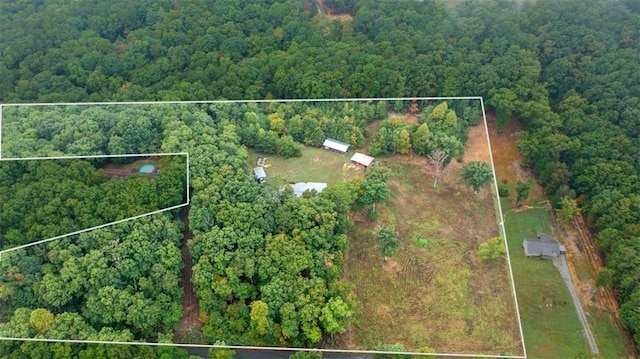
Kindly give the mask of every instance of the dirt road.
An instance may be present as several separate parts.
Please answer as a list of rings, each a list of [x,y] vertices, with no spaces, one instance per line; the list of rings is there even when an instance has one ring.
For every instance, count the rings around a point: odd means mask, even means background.
[[[184,265],[184,268],[182,280],[182,285],[184,289],[184,296],[182,300],[183,314],[178,327],[178,332],[184,334],[191,330],[199,330],[202,324],[198,319],[199,311],[199,306],[191,280],[192,272],[192,260],[188,248],[188,241],[192,238],[192,234],[189,228],[188,213],[188,207],[186,207],[181,211],[180,216],[185,226],[184,235],[181,248],[181,252]]]
[[[564,256],[560,256],[553,259],[553,264],[559,271],[571,295],[580,321],[583,327],[584,334],[589,346],[590,350],[593,355],[599,355],[599,350],[593,334],[590,328],[579,298],[574,286],[571,276],[571,274]]]

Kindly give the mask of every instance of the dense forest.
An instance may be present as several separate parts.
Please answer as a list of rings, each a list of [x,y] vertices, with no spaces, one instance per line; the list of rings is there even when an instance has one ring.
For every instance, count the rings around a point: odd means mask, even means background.
[[[0,3],[0,101],[4,103],[137,100],[177,100],[480,95],[497,115],[499,126],[516,116],[527,126],[518,144],[556,208],[576,203],[597,234],[598,243],[607,261],[598,283],[617,287],[622,321],[640,344],[640,97],[640,3],[634,0],[496,1],[462,1],[454,8],[441,1],[324,1],[329,10],[348,15],[334,20],[320,14],[314,1],[159,1],[63,3],[43,0]],[[243,109],[239,114],[218,114],[214,106],[197,112],[176,108],[142,122],[153,131],[140,133],[126,128],[139,125],[118,121],[123,128],[100,124],[102,116],[93,115],[66,136],[52,124],[25,128],[30,142],[13,144],[16,155],[37,147],[51,153],[123,153],[142,150],[138,146],[194,153],[194,205],[190,212],[196,237],[190,250],[200,274],[212,273],[232,262],[238,280],[216,294],[199,287],[211,279],[194,275],[199,297],[213,313],[224,298],[226,311],[209,318],[205,331],[213,339],[220,327],[242,325],[253,328],[249,336],[271,344],[298,330],[304,345],[318,342],[318,329],[327,333],[334,327],[322,313],[325,307],[349,307],[348,295],[329,284],[336,273],[321,271],[311,254],[319,248],[338,257],[343,248],[340,219],[349,203],[336,204],[326,198],[330,194],[294,201],[286,195],[263,193],[266,203],[257,203],[257,192],[270,190],[248,184],[244,145],[275,147],[275,153],[295,155],[295,141],[314,144],[320,136],[317,125],[307,132],[278,133],[278,126],[262,127],[269,135],[241,124],[245,117],[250,124],[253,110]],[[3,281],[25,281],[29,291],[46,276],[72,280],[61,271],[87,256],[101,254],[96,241],[87,241],[61,258],[46,259],[51,265],[19,260],[8,266],[1,261]],[[294,275],[305,284],[307,302],[292,302],[277,314],[260,299],[276,288],[281,278],[260,268],[287,264],[273,255],[281,245],[298,245],[302,254],[283,275]],[[255,220],[269,207],[323,210],[304,226],[310,233],[322,232],[327,242],[297,239],[283,216],[263,225],[263,234],[233,224],[239,210]],[[32,303],[30,309],[20,309],[0,330],[38,331],[38,320],[28,329],[29,317],[54,317],[53,323],[74,319],[60,317],[65,304]],[[90,325],[100,322],[113,328],[105,336],[146,336],[150,327],[163,331],[176,322],[153,322],[148,326],[125,329],[135,318],[108,318],[92,312],[82,320]],[[331,131],[345,141],[360,145],[359,118],[337,122]],[[231,255],[219,259],[204,255],[205,248],[219,240],[222,232]],[[95,275],[119,282],[100,287],[122,292],[122,303],[134,300],[124,278]],[[69,299],[86,302],[86,311],[100,298],[100,291]],[[248,264],[241,251],[262,251],[263,262]],[[239,194],[224,189],[232,181],[246,184],[251,189]],[[8,350],[25,350],[37,344],[2,344]],[[3,309],[13,292],[3,287],[0,293]],[[248,288],[244,279],[261,283],[260,294]],[[279,124],[274,111],[263,111],[270,124]],[[397,130],[392,122],[385,124],[386,132]],[[47,249],[61,248],[71,243],[60,242]],[[219,214],[208,218],[203,207]],[[380,146],[381,153],[399,149]],[[84,337],[101,336],[88,330]],[[311,279],[325,276],[324,284]],[[229,341],[246,339],[234,334]],[[135,137],[152,132],[153,138]],[[278,235],[266,234],[275,227]]]
[[[23,160],[2,162],[0,169],[0,248],[13,247],[132,217],[159,210],[176,206],[186,202],[186,158],[182,156],[165,157],[162,162],[162,172],[155,178],[135,174],[128,178],[109,178],[106,173],[87,160]]]
[[[190,174],[194,192],[188,215],[193,238],[188,247],[194,264],[192,280],[203,318],[202,340],[211,343],[312,346],[328,335],[344,332],[354,311],[349,290],[339,281],[347,239],[345,233],[351,224],[346,215],[353,204],[363,206],[378,201],[375,195],[385,180],[370,177],[356,182],[332,186],[317,196],[312,193],[299,198],[276,182],[260,186],[247,167],[247,152],[240,135],[261,122],[267,127],[261,130],[278,136],[270,120],[297,111],[320,118],[339,110],[352,116],[357,123],[367,124],[366,116],[373,116],[377,104],[326,105],[282,104],[259,105],[255,104],[198,105],[8,107],[4,108],[6,156],[77,154],[90,148],[95,154],[111,154],[114,126],[93,127],[96,132],[76,133],[97,116],[128,121],[152,117],[158,119],[146,141],[138,143],[142,152],[190,152]],[[5,337],[27,337],[64,339],[173,341],[182,311],[179,302],[183,294],[179,279],[183,264],[179,251],[183,224],[178,213],[172,212],[142,221],[124,224],[5,254],[0,264],[0,288],[2,307],[0,333]],[[184,196],[184,161],[170,161],[170,156],[160,161],[160,174],[154,178],[108,179],[87,161],[73,162],[66,167],[47,161],[10,161],[2,173],[3,223],[7,229],[3,247],[33,241],[44,233],[25,238],[19,234],[37,226],[32,222],[47,213],[46,228],[108,218],[102,212],[139,210],[140,204],[130,199],[144,197],[155,205]],[[61,348],[40,346],[41,355],[68,353],[82,357],[89,348],[61,344]],[[5,342],[0,350],[18,357],[34,345]],[[64,189],[72,188],[79,201],[70,206]],[[35,197],[33,205],[19,207],[29,193]],[[235,125],[247,118],[259,119],[245,128]],[[97,219],[80,211],[87,207],[96,208]],[[62,189],[52,200],[45,189]],[[122,357],[135,354],[135,348],[123,348]],[[44,122],[57,125],[37,133]],[[19,145],[32,139],[32,148]],[[83,213],[68,215],[70,208]],[[316,118],[314,130],[321,124]]]

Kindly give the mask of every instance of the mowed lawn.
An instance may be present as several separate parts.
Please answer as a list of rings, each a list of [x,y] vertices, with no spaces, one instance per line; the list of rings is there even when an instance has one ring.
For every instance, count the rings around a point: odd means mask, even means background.
[[[536,208],[517,213],[514,213],[508,200],[502,200],[508,243],[521,316],[527,352],[529,358],[572,358],[582,355],[588,358],[589,350],[570,295],[559,273],[550,261],[525,258],[522,248],[522,241],[525,236],[535,236],[537,232],[551,233],[551,216],[545,208]],[[627,346],[620,332],[606,314],[601,313],[591,308],[585,308],[601,354],[601,358],[628,358]]]
[[[302,156],[286,159],[276,155],[263,155],[249,148],[249,168],[253,168],[257,166],[257,161],[258,157],[267,157],[265,168],[268,177],[280,178],[286,182],[322,182],[330,185],[344,181],[344,177],[350,178],[350,171],[358,171],[354,169],[343,169],[346,162],[347,164],[355,151],[350,151],[346,154],[341,154],[320,148],[302,146]],[[364,172],[362,169],[358,172]]]

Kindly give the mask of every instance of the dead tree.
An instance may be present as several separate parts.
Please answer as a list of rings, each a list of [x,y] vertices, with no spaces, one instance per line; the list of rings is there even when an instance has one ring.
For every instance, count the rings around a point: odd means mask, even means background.
[[[438,178],[443,169],[444,163],[449,156],[447,153],[439,149],[437,149],[427,156],[427,164],[433,167],[435,174],[435,178],[433,187],[436,188],[437,184]]]

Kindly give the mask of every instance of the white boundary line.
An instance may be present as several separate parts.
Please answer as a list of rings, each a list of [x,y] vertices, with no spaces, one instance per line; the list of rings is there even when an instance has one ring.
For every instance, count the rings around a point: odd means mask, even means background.
[[[75,105],[79,106],[100,105],[146,105],[169,104],[217,104],[240,103],[274,103],[297,102],[353,102],[376,101],[389,101],[428,100],[481,100],[482,96],[462,96],[460,97],[407,97],[385,98],[345,98],[323,99],[283,99],[261,100],[206,100],[184,101],[147,101],[95,102],[71,102],[49,103],[7,103],[0,105],[6,107],[29,106],[66,106]]]
[[[42,160],[50,160],[55,159],[59,160],[70,159],[82,159],[105,158],[113,158],[136,157],[141,157],[164,156],[178,156],[176,155],[188,156],[188,152],[177,152],[175,153],[153,153],[131,154],[105,155],[80,155],[58,156],[53,156],[23,157],[16,157],[4,158],[0,159],[0,161]]]
[[[0,104],[0,161],[2,158],[2,120],[3,104]]]
[[[218,348],[244,350],[265,351],[269,351],[273,352],[280,351],[286,351],[293,352],[302,351],[313,352],[336,353],[363,354],[389,354],[400,355],[423,356],[454,357],[475,358],[482,357],[486,358],[527,359],[523,356],[503,355],[454,354],[456,353],[427,353],[405,352],[375,351],[360,350],[312,348],[280,347],[243,346],[223,345],[197,344],[154,343],[109,341],[89,340],[54,339],[36,338],[24,338],[0,337],[0,341],[4,340],[9,341],[30,341],[34,342],[63,343],[99,344],[116,345],[126,345],[167,347],[196,348]]]
[[[0,159],[0,163],[2,162],[36,160],[54,160],[77,159],[107,158],[138,157],[167,156],[185,156],[186,160],[186,171],[187,176],[186,185],[187,202],[181,204],[158,210],[104,224],[45,239],[2,250],[0,250],[0,261],[2,257],[2,254],[25,248],[76,235],[86,232],[102,228],[140,218],[183,207],[190,205],[189,196],[189,153],[157,153],[155,154],[134,154],[112,155],[78,156],[63,156],[45,157]]]
[[[485,130],[487,138],[492,169],[493,178],[495,194],[495,198],[497,202],[499,211],[500,219],[499,225],[502,232],[504,245],[506,250],[507,260],[510,273],[510,279],[518,322],[524,357],[527,357],[522,325],[516,291],[509,250],[507,241],[506,228],[500,201],[499,191],[493,157],[492,154],[491,144],[487,121],[484,103],[482,97],[480,100],[484,122]]]
[[[96,344],[171,346],[189,348],[222,348],[252,350],[285,351],[315,351],[333,353],[371,354],[392,354],[422,356],[461,357],[510,358],[523,359],[527,358],[522,326],[517,297],[507,242],[502,210],[498,195],[498,190],[485,110],[482,96],[465,96],[461,97],[412,97],[390,98],[350,98],[328,99],[293,99],[261,100],[220,100],[198,101],[151,101],[129,102],[89,102],[49,103],[22,103],[0,104],[0,159],[1,157],[1,143],[2,139],[1,124],[2,107],[30,106],[34,107],[43,106],[83,106],[96,105],[100,106],[117,105],[199,104],[257,103],[313,102],[351,102],[374,101],[400,101],[423,100],[429,101],[448,100],[480,100],[482,114],[487,138],[497,200],[500,214],[501,226],[506,251],[510,277],[523,351],[523,356],[511,355],[457,354],[451,353],[427,353],[368,351],[328,349],[278,347],[226,346],[214,345],[159,343],[99,341],[79,340],[64,340],[33,338],[20,338],[0,337],[0,340],[73,343]],[[149,213],[144,215],[111,223],[113,224],[153,214]],[[188,205],[189,199],[186,204],[163,210],[164,211]],[[187,172],[189,158],[187,153]],[[189,181],[189,173],[187,173],[187,184]],[[104,227],[105,225],[92,228],[92,229]]]

